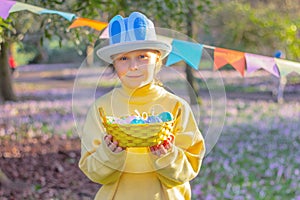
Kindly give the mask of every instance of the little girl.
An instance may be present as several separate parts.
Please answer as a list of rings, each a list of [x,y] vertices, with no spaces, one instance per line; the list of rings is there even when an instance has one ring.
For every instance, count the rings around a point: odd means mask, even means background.
[[[97,51],[97,55],[106,62],[112,63],[121,82],[121,87],[116,88],[96,100],[89,110],[83,130],[81,141],[82,145],[81,158],[79,164],[80,169],[93,181],[102,185],[95,198],[101,200],[126,200],[137,199],[142,200],[191,199],[191,190],[189,181],[196,177],[199,172],[205,151],[204,140],[198,128],[190,107],[184,100],[167,91],[156,82],[155,75],[161,69],[162,61],[171,51],[171,46],[164,42],[157,40],[153,23],[141,13],[133,12],[127,19],[117,15],[109,23],[110,44]],[[110,135],[106,133],[100,118],[98,108],[103,108],[108,116],[127,116],[136,111],[150,113],[154,110],[156,114],[165,111],[171,111],[178,102],[181,106],[181,113],[173,132],[174,137],[168,139],[162,144],[150,147],[123,147]]]

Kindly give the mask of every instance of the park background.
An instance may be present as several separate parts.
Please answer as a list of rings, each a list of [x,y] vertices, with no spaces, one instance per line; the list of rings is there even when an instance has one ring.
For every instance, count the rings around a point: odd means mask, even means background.
[[[92,199],[99,186],[89,181],[79,170],[77,166],[80,149],[80,142],[74,126],[72,111],[72,94],[74,81],[80,66],[84,63],[84,74],[92,80],[96,80],[95,71],[102,70],[86,59],[88,50],[95,45],[100,32],[86,27],[66,30],[71,23],[56,15],[38,15],[23,11],[10,14],[9,19],[0,21],[1,44],[4,38],[9,41],[11,51],[18,65],[17,71],[12,75],[12,86],[16,99],[3,101],[0,105],[0,151],[1,157],[0,168],[3,172],[0,190],[0,199]],[[287,76],[283,102],[277,102],[276,93],[280,79],[264,71],[258,71],[243,77],[229,66],[220,70],[226,90],[226,118],[222,133],[216,145],[205,157],[199,176],[192,181],[193,199],[300,199],[300,135],[299,74],[293,73]],[[151,1],[146,3],[138,1],[56,1],[27,1],[26,3],[51,9],[74,13],[80,16],[107,22],[116,13],[127,15],[133,10],[140,10],[162,27],[170,28],[188,35],[200,43],[213,46],[271,56],[278,50],[282,50],[287,60],[300,61],[300,22],[300,1]],[[211,100],[202,80],[197,77],[198,72],[192,71],[199,96],[201,113],[209,112]],[[99,96],[114,87],[110,80],[111,76],[107,75],[107,82],[99,87]],[[204,132],[211,120],[203,114],[199,127]],[[200,69],[201,73],[213,80],[215,72],[208,67]],[[187,73],[186,66],[173,67],[183,74]],[[84,87],[88,90],[91,86],[88,82]],[[11,35],[4,37],[8,31]]]

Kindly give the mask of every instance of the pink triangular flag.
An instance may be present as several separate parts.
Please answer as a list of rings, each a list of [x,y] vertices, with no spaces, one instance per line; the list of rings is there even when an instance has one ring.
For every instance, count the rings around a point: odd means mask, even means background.
[[[279,72],[277,66],[273,57],[269,57],[255,54],[247,53],[245,53],[246,62],[247,66],[247,72],[250,73],[262,68],[263,69],[269,72],[274,75],[274,76],[279,77]]]
[[[16,1],[1,1],[0,12],[0,17],[4,19],[8,19],[7,18],[9,15],[9,11],[14,4],[16,4]]]
[[[99,38],[101,39],[105,39],[109,38],[108,27],[106,27],[101,34]]]

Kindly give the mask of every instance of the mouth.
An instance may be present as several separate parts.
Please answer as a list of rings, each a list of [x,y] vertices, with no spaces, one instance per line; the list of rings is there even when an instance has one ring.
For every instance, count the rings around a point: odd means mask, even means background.
[[[144,75],[126,75],[126,77],[131,78],[139,78],[143,76]]]

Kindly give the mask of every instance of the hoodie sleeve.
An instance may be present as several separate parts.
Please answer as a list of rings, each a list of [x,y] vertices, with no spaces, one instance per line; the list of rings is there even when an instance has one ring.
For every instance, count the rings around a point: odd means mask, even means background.
[[[167,154],[163,156],[158,158],[154,161],[154,165],[157,170],[158,177],[164,186],[168,187],[173,187],[182,184],[191,180],[196,177],[200,170],[205,151],[205,147],[204,140],[199,130],[190,107],[186,104],[183,108],[183,114],[177,124],[175,132],[175,141],[172,150]]]
[[[104,135],[106,134],[104,128],[101,124],[99,115],[97,111],[97,106],[94,104],[90,109],[87,116],[83,129],[81,137],[81,157],[79,163],[79,167],[88,178],[95,182],[102,184],[107,184],[115,182],[118,180],[122,172],[126,155],[125,151],[118,153],[111,152],[107,145],[103,141]]]

